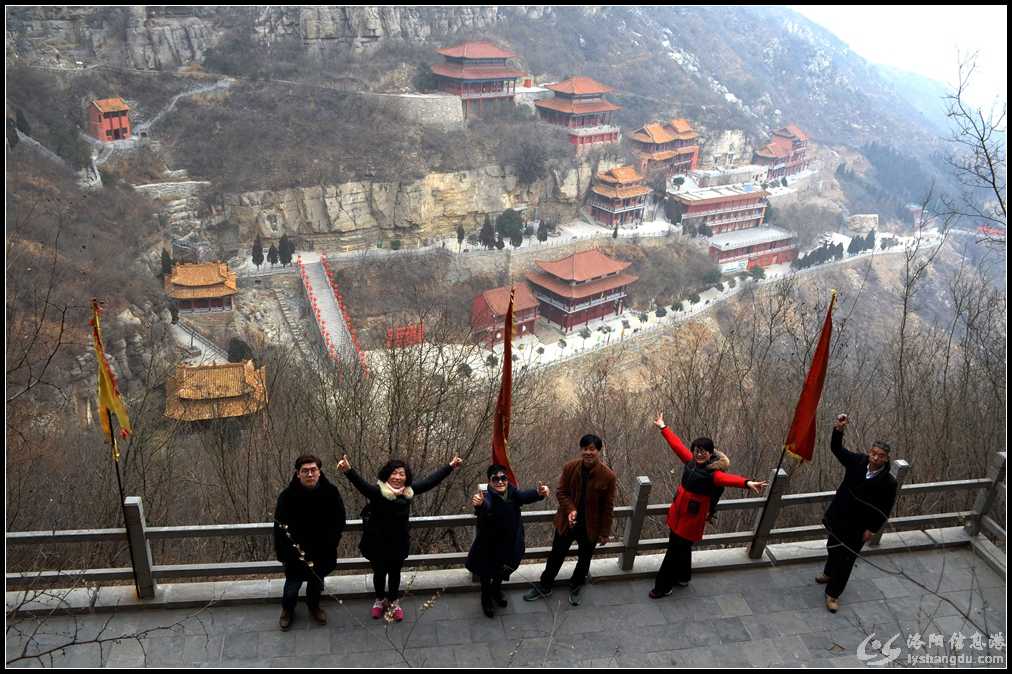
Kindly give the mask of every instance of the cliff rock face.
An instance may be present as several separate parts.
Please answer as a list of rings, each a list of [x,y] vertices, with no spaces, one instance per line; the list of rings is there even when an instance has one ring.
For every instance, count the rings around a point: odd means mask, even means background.
[[[496,165],[470,171],[430,174],[419,180],[408,183],[382,182],[354,182],[271,191],[259,191],[223,195],[224,218],[238,227],[239,240],[252,240],[258,233],[266,239],[277,239],[283,234],[308,238],[324,248],[358,248],[373,245],[378,241],[398,238],[410,243],[432,238],[451,237],[460,223],[469,232],[479,228],[486,215],[493,217],[507,209],[536,204],[549,198],[576,205],[585,195],[595,171],[611,168],[615,163],[601,162],[597,168],[585,163],[528,186],[520,185],[512,171]]]
[[[29,62],[57,66],[73,66],[75,61],[151,70],[164,70],[202,61],[207,50],[215,45],[229,32],[239,32],[242,37],[262,42],[290,38],[300,40],[310,52],[337,49],[366,54],[384,41],[424,42],[434,36],[470,31],[485,32],[500,23],[522,19],[537,20],[552,12],[551,8],[531,7],[353,7],[328,6],[308,7],[279,6],[241,7],[42,7],[8,7],[6,45],[8,56],[15,54]]]

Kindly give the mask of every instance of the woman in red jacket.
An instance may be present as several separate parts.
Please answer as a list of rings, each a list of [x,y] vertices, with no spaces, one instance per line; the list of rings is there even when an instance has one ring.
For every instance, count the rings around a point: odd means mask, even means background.
[[[659,415],[655,423],[676,455],[685,465],[681,481],[669,510],[667,521],[670,531],[667,551],[649,596],[654,599],[670,595],[674,586],[687,587],[691,577],[691,546],[701,540],[710,509],[711,499],[717,489],[724,487],[748,488],[758,495],[768,483],[724,472],[711,465],[711,460],[715,458],[714,446],[711,439],[703,437],[694,440],[690,449],[664,424],[663,415]]]

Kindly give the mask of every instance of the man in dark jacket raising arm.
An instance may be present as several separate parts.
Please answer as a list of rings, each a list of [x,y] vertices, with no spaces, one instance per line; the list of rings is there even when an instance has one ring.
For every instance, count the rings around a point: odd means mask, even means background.
[[[282,630],[288,630],[293,619],[299,591],[304,581],[307,585],[306,602],[311,616],[318,624],[326,624],[327,618],[320,606],[325,577],[336,568],[337,546],[346,523],[346,513],[339,491],[322,473],[322,461],[314,455],[302,455],[295,461],[295,473],[289,485],[279,496],[275,515],[274,541],[277,558],[285,567],[285,582],[279,623]]]
[[[828,532],[827,548],[828,556],[824,571],[815,581],[826,586],[826,605],[828,610],[835,613],[839,607],[838,600],[846,585],[859,552],[865,543],[875,535],[887,521],[895,502],[897,491],[897,482],[890,472],[890,445],[876,441],[866,454],[850,452],[843,445],[843,437],[848,421],[847,415],[842,414],[837,417],[831,439],[831,449],[835,457],[845,468],[845,476],[822,521]]]

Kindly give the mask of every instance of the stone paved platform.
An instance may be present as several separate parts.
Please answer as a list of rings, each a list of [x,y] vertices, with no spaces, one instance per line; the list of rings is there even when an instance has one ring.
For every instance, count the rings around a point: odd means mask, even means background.
[[[661,601],[648,598],[649,578],[588,585],[582,606],[570,607],[564,584],[547,600],[529,603],[522,600],[523,588],[508,590],[509,605],[490,620],[482,614],[476,592],[439,594],[411,590],[403,603],[408,618],[398,625],[369,619],[370,600],[324,598],[329,623],[325,628],[312,623],[300,602],[294,627],[286,634],[278,630],[279,605],[212,606],[201,609],[123,609],[115,613],[23,619],[7,625],[7,662],[16,666],[113,667],[169,666],[296,667],[437,666],[689,667],[864,666],[886,659],[869,645],[860,657],[860,646],[872,633],[883,642],[900,633],[892,645],[900,651],[892,665],[907,665],[908,654],[987,655],[971,648],[974,632],[1006,635],[1005,581],[967,547],[881,555],[858,563],[837,615],[825,611],[822,587],[812,582],[822,563],[808,562],[788,566],[747,568],[696,574],[690,586]],[[907,648],[907,636],[916,633],[927,643],[931,634],[942,635],[947,648],[954,633],[965,635],[963,649]],[[74,641],[105,640],[69,646],[44,657],[13,662],[31,632],[37,631],[28,653],[36,653]],[[523,577],[536,578],[540,564],[522,567]],[[994,647],[989,652],[1003,663],[1006,649]],[[933,590],[929,592],[901,575],[899,571]],[[140,639],[130,637],[149,629]]]

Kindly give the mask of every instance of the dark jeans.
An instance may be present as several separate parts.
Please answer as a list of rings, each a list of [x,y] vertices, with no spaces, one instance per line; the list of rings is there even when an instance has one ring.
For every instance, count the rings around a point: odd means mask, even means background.
[[[658,594],[664,594],[671,590],[676,583],[688,583],[691,579],[691,553],[693,543],[669,531],[669,540],[667,550],[655,580],[654,591]]]
[[[541,576],[540,583],[545,590],[552,588],[556,577],[573,542],[578,542],[578,560],[570,582],[571,587],[579,586],[585,583],[596,542],[589,539],[585,527],[569,529],[566,534],[561,534],[556,530],[554,534],[551,552],[547,561],[545,570]]]
[[[291,612],[295,609],[302,584],[306,582],[306,604],[311,609],[319,609],[323,585],[322,581],[336,566],[332,564],[324,564],[316,563],[312,571],[302,562],[297,560],[285,565],[285,582],[283,590],[282,605],[283,609]]]
[[[858,554],[864,545],[863,532],[829,532],[827,542],[827,559],[824,569],[824,575],[829,576],[830,580],[826,587],[826,595],[838,599],[845,589]]]
[[[400,598],[400,594],[399,590],[401,569],[404,561],[388,562],[374,561],[372,564],[374,573],[373,580],[375,595],[376,599],[386,599],[392,602]]]

